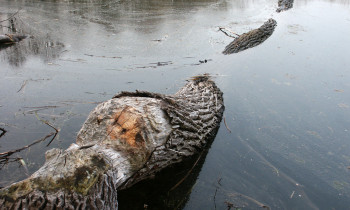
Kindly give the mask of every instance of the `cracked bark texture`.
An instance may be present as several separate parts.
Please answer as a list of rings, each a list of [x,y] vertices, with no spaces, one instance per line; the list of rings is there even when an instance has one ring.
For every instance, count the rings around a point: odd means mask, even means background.
[[[236,38],[230,44],[226,46],[224,52],[223,50],[223,54],[231,54],[240,52],[249,48],[251,48],[261,44],[262,43],[272,35],[277,24],[277,22],[273,19],[269,19],[269,20],[265,22],[262,26],[257,29],[255,29],[246,33],[242,34]]]
[[[27,179],[0,190],[0,209],[118,209],[117,190],[127,188],[140,181],[151,177],[161,170],[201,151],[215,136],[221,120],[224,109],[223,100],[223,94],[209,77],[205,75],[195,77],[174,95],[164,95],[142,91],[132,92],[122,92],[111,99],[98,105],[90,114],[78,134],[76,143],[71,145],[67,150],[53,149],[46,152],[46,162],[41,168]]]
[[[293,6],[294,0],[278,0],[278,9],[277,7],[276,12],[279,12],[291,9]]]

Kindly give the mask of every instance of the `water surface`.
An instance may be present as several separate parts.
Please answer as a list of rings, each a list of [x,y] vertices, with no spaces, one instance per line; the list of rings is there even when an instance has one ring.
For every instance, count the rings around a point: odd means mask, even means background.
[[[177,208],[190,209],[226,209],[230,206],[251,209],[267,206],[273,209],[346,209],[350,204],[350,137],[350,60],[350,8],[349,1],[307,0],[295,1],[293,9],[276,14],[277,2],[264,0],[245,0],[219,1],[207,0],[185,1],[162,1],[158,0],[140,1],[42,1],[31,0],[13,1],[0,0],[0,21],[5,20],[18,11],[12,20],[1,22],[0,34],[17,31],[31,35],[26,40],[0,51],[0,127],[8,131],[0,140],[0,152],[22,147],[50,133],[52,129],[39,119],[46,120],[59,129],[59,136],[47,147],[48,140],[13,156],[24,160],[26,168],[17,162],[6,165],[0,172],[0,185],[4,186],[27,177],[43,164],[45,150],[56,147],[64,149],[74,142],[76,134],[89,113],[98,103],[109,99],[116,93],[123,90],[133,91],[137,89],[170,94],[175,93],[189,77],[204,73],[210,73],[224,94],[226,127],[223,122],[217,136],[207,153],[183,184],[174,192],[167,192],[178,180],[166,182],[167,174],[162,178],[163,182],[138,198],[141,202],[133,201],[132,196],[120,196],[124,203],[139,205],[128,208],[144,208],[143,203],[151,209]],[[233,40],[217,30],[220,26],[240,34],[260,26],[270,18],[274,18],[278,24],[272,36],[261,45],[236,54],[225,56],[220,52]],[[183,177],[191,167],[190,163],[178,169],[178,177]],[[207,63],[198,62],[207,59]]]

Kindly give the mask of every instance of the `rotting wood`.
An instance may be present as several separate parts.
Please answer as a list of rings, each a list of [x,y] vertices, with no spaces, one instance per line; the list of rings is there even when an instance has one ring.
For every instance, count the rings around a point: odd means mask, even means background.
[[[294,0],[278,0],[278,9],[277,7],[276,12],[279,12],[291,9],[293,6]]]
[[[225,51],[224,49],[223,54],[230,54],[237,53],[246,49],[254,47],[262,43],[268,38],[271,36],[277,24],[277,22],[273,19],[269,19],[269,20],[265,22],[262,26],[257,29],[255,29],[246,33],[240,35],[236,38],[230,44],[226,46]]]
[[[71,145],[67,150],[53,149],[46,152],[46,161],[44,165],[27,179],[13,184],[0,190],[0,209],[7,209],[37,208],[44,209],[117,209],[117,190],[127,188],[142,180],[152,177],[158,172],[167,167],[173,165],[201,152],[210,141],[215,137],[221,121],[224,109],[222,92],[207,75],[195,77],[174,95],[165,95],[143,91],[131,92],[122,92],[111,99],[98,105],[90,114],[78,134],[76,143]]]

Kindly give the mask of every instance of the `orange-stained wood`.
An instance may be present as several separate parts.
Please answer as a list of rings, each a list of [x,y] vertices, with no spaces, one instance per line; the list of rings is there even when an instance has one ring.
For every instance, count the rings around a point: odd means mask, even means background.
[[[122,141],[133,147],[139,147],[144,145],[144,140],[142,136],[142,115],[137,112],[134,108],[128,106],[123,109],[116,112],[113,117],[109,126],[107,126],[107,131],[109,136],[111,140],[117,140]]]

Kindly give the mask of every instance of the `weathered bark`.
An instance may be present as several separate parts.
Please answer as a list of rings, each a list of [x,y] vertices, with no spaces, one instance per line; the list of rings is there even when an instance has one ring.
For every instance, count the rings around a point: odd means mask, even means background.
[[[236,38],[230,44],[226,46],[225,51],[224,49],[223,54],[230,54],[237,53],[246,49],[254,47],[262,43],[268,38],[271,36],[277,24],[277,22],[273,19],[269,19],[269,20],[265,22],[262,26],[257,29],[255,29],[246,33],[240,35]]]
[[[174,95],[165,95],[146,92],[122,92],[106,102],[100,104],[92,111],[78,134],[76,143],[71,145],[67,150],[53,149],[46,152],[46,162],[41,168],[27,179],[0,190],[0,209],[20,209],[24,208],[59,209],[117,209],[117,190],[127,188],[140,181],[153,176],[161,170],[201,151],[210,140],[214,138],[220,123],[224,109],[222,93],[212,81],[206,76],[199,76],[190,81],[179,91]]]
[[[278,0],[278,9],[277,7],[276,12],[279,12],[287,10],[292,8],[293,6],[294,0]]]
[[[26,38],[27,37],[26,35],[14,34],[6,34],[4,35],[0,35],[0,46],[6,44],[10,44],[21,41],[22,40]]]

